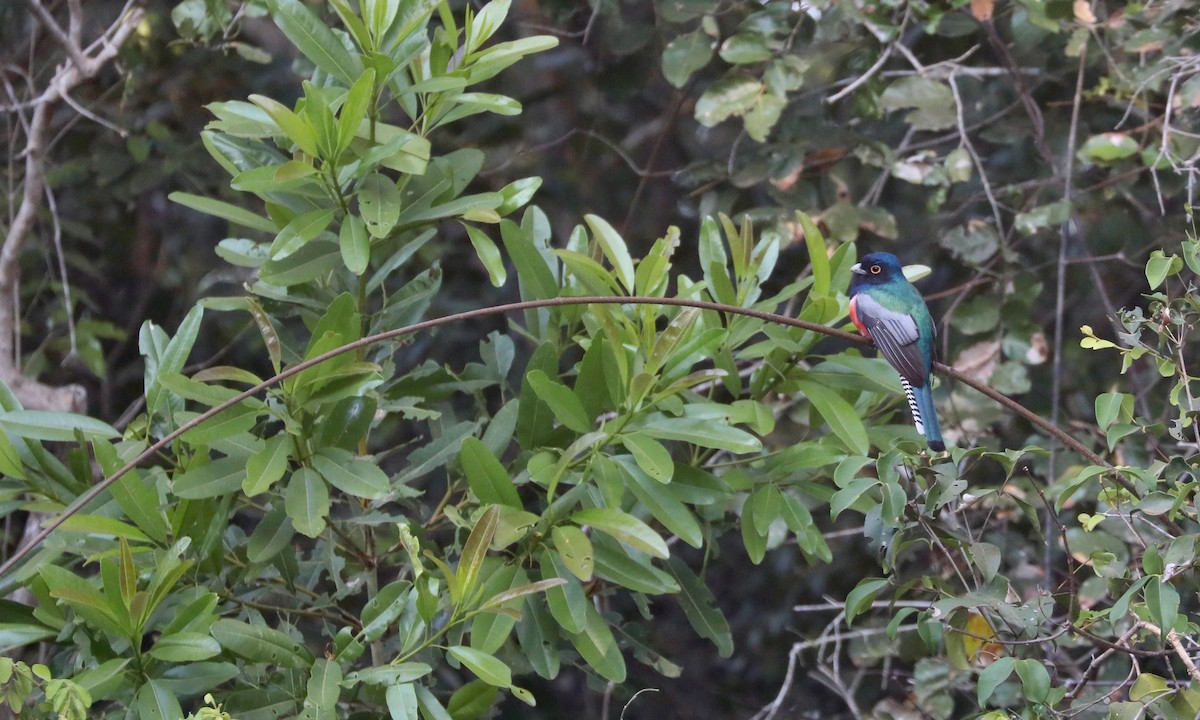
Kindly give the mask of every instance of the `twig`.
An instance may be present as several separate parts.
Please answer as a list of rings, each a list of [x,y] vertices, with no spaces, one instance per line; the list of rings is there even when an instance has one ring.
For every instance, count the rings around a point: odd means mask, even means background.
[[[1065,297],[1068,247],[1074,222],[1073,212],[1060,229],[1058,260],[1056,271],[1055,327],[1053,339],[1052,358],[1051,423],[1058,425],[1061,410],[1062,376],[1062,358],[1065,316]],[[1085,37],[1077,72],[1077,78],[1067,143],[1066,166],[1063,176],[1063,202],[1070,208],[1072,199],[1074,155],[1082,99],[1084,74],[1086,63],[1087,38]],[[1050,482],[1055,482],[1058,443],[1052,439],[1047,474]],[[1053,551],[1051,543],[1047,542],[1044,551],[1044,569],[1048,578],[1051,567]],[[1044,511],[1048,519],[1054,518],[1054,510],[1052,505],[1046,503]]]
[[[1200,671],[1184,647],[1176,631],[1173,628],[1166,633],[1166,639],[1182,662],[1187,670],[1190,677],[1196,682],[1200,682]],[[1162,629],[1150,622],[1142,620],[1139,625],[1162,637]]]
[[[25,0],[25,5],[68,55],[73,63],[80,68],[84,68],[89,64],[89,60],[84,54],[79,42],[79,36],[81,21],[77,14],[81,11],[77,2],[72,3],[70,9],[69,23],[72,36],[68,35],[55,20],[40,0]]]
[[[883,66],[889,59],[895,47],[895,43],[888,45],[888,46],[873,65],[862,75],[851,82],[838,92],[824,99],[825,104],[832,104],[837,102],[853,92],[871,79]]]
[[[952,72],[948,79],[951,88],[955,103],[957,123],[962,144],[967,150],[978,173],[985,194],[991,207],[996,224],[996,229],[1002,238],[1005,234],[1003,220],[998,202],[994,194],[983,163],[970,138],[966,126],[964,116],[964,107],[954,72]]]
[[[772,720],[781,707],[793,682],[797,660],[802,648],[802,643],[794,643],[789,653],[788,664],[784,679],[774,700],[753,716],[750,720]]]

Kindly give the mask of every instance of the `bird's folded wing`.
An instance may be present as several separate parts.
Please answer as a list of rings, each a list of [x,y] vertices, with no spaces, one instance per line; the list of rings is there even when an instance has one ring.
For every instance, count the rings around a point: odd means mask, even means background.
[[[917,324],[911,315],[886,308],[868,294],[860,293],[857,297],[856,314],[887,361],[914,387],[923,387],[926,382],[926,371],[921,351],[917,342],[919,335]]]

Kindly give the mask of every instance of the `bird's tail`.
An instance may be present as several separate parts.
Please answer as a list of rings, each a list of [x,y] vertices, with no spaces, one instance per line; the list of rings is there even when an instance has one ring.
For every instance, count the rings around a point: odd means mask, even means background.
[[[926,438],[929,448],[938,452],[944,451],[945,447],[934,405],[930,383],[927,381],[925,385],[915,388],[906,380],[902,376],[901,380],[917,431]]]

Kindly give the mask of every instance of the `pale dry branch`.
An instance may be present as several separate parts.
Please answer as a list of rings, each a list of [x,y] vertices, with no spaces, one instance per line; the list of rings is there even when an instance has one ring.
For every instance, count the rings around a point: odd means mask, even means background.
[[[1177,632],[1173,628],[1167,632],[1166,637],[1168,644],[1170,644],[1175,653],[1184,665],[1190,677],[1196,682],[1200,682],[1200,670],[1194,661],[1183,646],[1182,642]],[[1162,629],[1152,623],[1145,621],[1141,621],[1140,625],[1151,632],[1160,636],[1162,635]]]
[[[980,156],[971,140],[966,124],[964,114],[964,106],[954,71],[947,77],[955,103],[956,119],[960,140],[970,156],[978,174],[986,197],[992,210],[997,232],[1002,237],[1006,236],[1000,207],[986,173],[986,169]]]
[[[74,386],[57,389],[20,376],[19,337],[19,308],[20,258],[32,235],[48,191],[46,183],[46,159],[54,111],[60,102],[66,102],[79,109],[68,97],[72,90],[94,77],[116,57],[121,47],[142,21],[142,8],[132,4],[87,48],[80,46],[84,21],[82,3],[75,0],[68,4],[68,30],[64,30],[39,0],[26,0],[26,7],[62,48],[66,58],[40,93],[25,106],[33,109],[28,121],[15,105],[25,132],[24,169],[20,199],[0,249],[0,380],[6,382],[26,407],[57,410],[81,410],[82,388]]]

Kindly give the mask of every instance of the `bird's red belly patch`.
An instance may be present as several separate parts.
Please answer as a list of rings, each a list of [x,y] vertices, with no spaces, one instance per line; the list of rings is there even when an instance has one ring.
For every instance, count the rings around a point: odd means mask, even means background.
[[[860,333],[869,339],[871,337],[869,332],[859,318],[857,312],[857,304],[858,296],[851,298],[849,305],[849,312],[851,320],[858,329]]]

